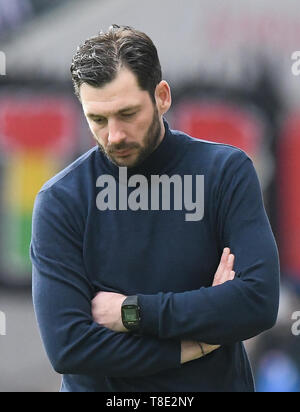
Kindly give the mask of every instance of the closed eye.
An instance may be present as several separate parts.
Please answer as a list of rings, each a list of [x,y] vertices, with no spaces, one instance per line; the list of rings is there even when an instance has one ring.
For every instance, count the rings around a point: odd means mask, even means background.
[[[134,116],[136,113],[137,112],[134,112],[130,113],[121,113],[121,117],[125,118],[129,118]]]
[[[95,123],[100,124],[104,123],[106,119],[102,118],[94,118],[92,119]]]

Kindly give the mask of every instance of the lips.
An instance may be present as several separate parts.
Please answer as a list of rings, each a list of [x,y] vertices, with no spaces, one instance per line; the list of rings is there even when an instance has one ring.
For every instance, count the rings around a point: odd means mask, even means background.
[[[117,151],[114,152],[115,155],[123,157],[123,156],[127,156],[131,153],[133,149],[131,147],[130,149],[126,149]]]

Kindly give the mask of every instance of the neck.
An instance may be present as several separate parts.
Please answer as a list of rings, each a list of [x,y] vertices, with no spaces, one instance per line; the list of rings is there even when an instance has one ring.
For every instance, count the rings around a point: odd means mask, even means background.
[[[155,149],[159,146],[163,139],[165,135],[165,131],[166,132],[164,123],[163,118],[164,117],[160,116],[160,121],[161,133],[158,141],[156,147],[155,145]]]

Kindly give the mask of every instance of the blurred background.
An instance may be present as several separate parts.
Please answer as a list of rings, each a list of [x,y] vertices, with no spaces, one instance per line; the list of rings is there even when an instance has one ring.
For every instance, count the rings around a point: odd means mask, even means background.
[[[60,376],[53,371],[47,359],[37,330],[31,297],[31,266],[28,252],[31,234],[31,216],[34,199],[42,184],[94,144],[72,89],[69,68],[72,57],[78,45],[88,37],[108,28],[111,23],[130,25],[147,33],[157,46],[163,70],[163,77],[171,84],[174,105],[166,117],[173,129],[180,129],[195,137],[232,144],[246,151],[253,161],[259,176],[266,208],[279,249],[281,265],[281,295],[278,322],[273,329],[245,342],[252,365],[258,392],[300,392],[300,160],[300,66],[297,62],[297,50],[300,58],[300,4],[298,0],[228,0],[224,2],[213,0],[95,0],[0,0],[0,362],[0,392],[11,391],[56,392],[60,386]]]

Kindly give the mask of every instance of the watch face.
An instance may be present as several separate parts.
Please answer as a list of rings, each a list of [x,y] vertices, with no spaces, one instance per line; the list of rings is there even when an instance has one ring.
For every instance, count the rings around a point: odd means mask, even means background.
[[[136,321],[137,321],[137,312],[135,308],[125,308],[124,311],[124,320],[129,322]]]

